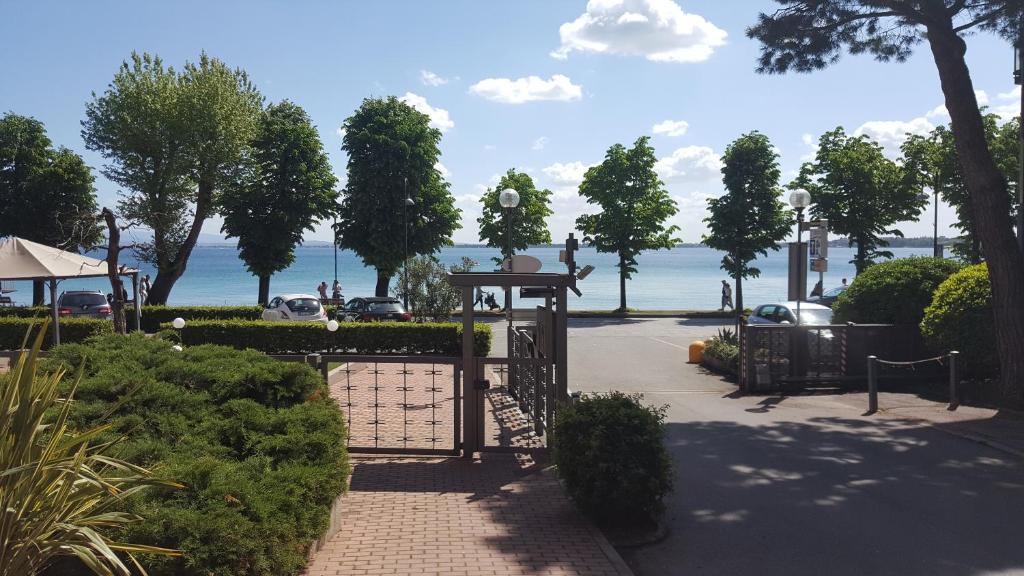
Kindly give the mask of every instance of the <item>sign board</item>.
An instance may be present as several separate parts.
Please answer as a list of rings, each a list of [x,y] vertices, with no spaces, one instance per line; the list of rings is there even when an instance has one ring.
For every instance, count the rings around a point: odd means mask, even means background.
[[[826,259],[828,255],[828,229],[819,227],[813,228],[809,231],[809,237],[808,241],[809,247],[809,255],[812,259],[817,258]]]
[[[510,271],[514,273],[536,273],[541,269],[542,265],[541,261],[534,257],[526,255],[514,255],[511,260],[511,267],[507,258],[502,265],[502,270],[506,271]]]
[[[810,261],[810,271],[815,272],[823,273],[828,271],[828,262],[827,258],[814,258],[812,257]]]

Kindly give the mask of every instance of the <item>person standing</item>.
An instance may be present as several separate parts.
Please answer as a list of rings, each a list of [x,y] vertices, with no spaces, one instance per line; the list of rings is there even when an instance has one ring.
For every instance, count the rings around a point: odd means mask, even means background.
[[[481,286],[477,286],[475,289],[474,309],[478,303],[482,312],[484,309],[484,293]]]
[[[339,280],[335,278],[332,288],[332,300],[341,300],[341,284]]]
[[[326,281],[322,281],[317,288],[319,294],[322,301],[328,300],[327,289],[327,285]]]
[[[722,280],[721,306],[720,310],[724,310],[726,306],[733,310],[735,309],[733,304],[732,297],[732,289],[730,285],[726,280]]]
[[[823,283],[820,279],[813,288],[810,294],[811,297],[821,297],[823,293]]]
[[[140,282],[139,291],[140,305],[145,304],[150,290],[150,285],[149,276],[147,273]]]

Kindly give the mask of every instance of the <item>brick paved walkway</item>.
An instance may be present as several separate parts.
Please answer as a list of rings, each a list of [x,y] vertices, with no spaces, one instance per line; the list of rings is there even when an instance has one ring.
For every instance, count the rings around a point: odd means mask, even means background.
[[[349,493],[342,498],[340,529],[313,557],[306,576],[346,575],[485,576],[540,575],[627,576],[632,573],[599,533],[574,510],[550,469],[521,454],[485,454],[479,461],[439,457],[355,457]],[[436,429],[438,419],[447,418],[443,433],[451,436],[451,366],[442,378],[426,365],[412,369],[413,374],[401,374],[402,369],[383,365],[374,370],[354,366],[350,373],[335,373],[330,390],[345,406],[351,392],[352,432],[365,439],[376,426],[378,441],[423,443]],[[502,387],[496,387],[487,393],[488,420],[485,430],[489,445],[538,446],[539,442]],[[442,417],[417,418],[413,406],[440,413]],[[410,407],[403,424],[402,403]],[[384,421],[382,409],[388,409],[389,424]],[[431,382],[444,381],[440,387]]]

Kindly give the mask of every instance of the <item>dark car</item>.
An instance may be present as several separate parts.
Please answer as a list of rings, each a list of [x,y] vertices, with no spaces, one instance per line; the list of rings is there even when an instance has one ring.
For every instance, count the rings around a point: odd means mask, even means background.
[[[358,297],[350,300],[337,311],[337,319],[341,321],[410,321],[412,316],[404,307],[399,299],[388,297]]]
[[[98,291],[69,291],[61,294],[58,300],[58,313],[63,317],[87,317],[105,319],[112,319],[112,308],[104,295]]]
[[[849,286],[839,286],[826,291],[820,296],[811,296],[807,301],[829,307],[831,307],[837,299],[839,295],[843,293]]]

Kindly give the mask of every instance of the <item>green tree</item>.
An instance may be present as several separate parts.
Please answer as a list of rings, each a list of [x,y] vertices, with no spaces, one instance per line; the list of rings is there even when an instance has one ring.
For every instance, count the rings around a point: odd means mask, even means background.
[[[910,135],[901,147],[904,167],[908,177],[915,179],[919,187],[937,191],[942,199],[955,209],[957,216],[956,228],[962,233],[961,241],[953,246],[954,253],[963,260],[978,264],[984,257],[983,249],[975,223],[971,216],[967,186],[956,154],[955,141],[951,127],[939,126],[927,135]],[[988,113],[984,118],[986,139],[1000,170],[1011,185],[1006,188],[1012,202],[1012,190],[1016,190],[1018,154],[1019,119],[1000,125],[998,115]]]
[[[386,296],[391,279],[402,265],[406,255],[406,234],[409,255],[430,254],[451,243],[451,236],[460,226],[460,213],[445,181],[435,167],[439,158],[440,131],[429,126],[429,117],[393,96],[385,99],[365,99],[359,109],[344,122],[345,134],[342,147],[348,154],[347,179],[336,228],[336,238],[339,246],[353,251],[361,257],[365,265],[374,267],[377,272],[376,296]],[[404,207],[407,197],[415,203],[411,207]]]
[[[432,255],[411,257],[406,271],[408,278],[403,284],[408,284],[408,293],[406,294],[402,285],[397,286],[392,290],[397,298],[407,298],[409,303],[409,311],[418,322],[447,322],[451,320],[451,313],[462,304],[462,291],[452,286],[448,279],[448,272],[470,272],[478,263],[464,255],[458,263],[447,267]]]
[[[985,139],[984,123],[965,56],[968,49],[966,38],[978,30],[991,32],[1015,44],[1021,38],[1024,6],[1019,0],[935,0],[912,2],[901,0],[775,0],[782,6],[772,14],[760,14],[757,23],[747,30],[747,35],[763,43],[758,70],[769,73],[804,72],[822,69],[837,61],[845,46],[852,54],[870,53],[881,61],[904,61],[916,45],[926,43],[933,57],[952,124],[956,149],[968,191],[970,210],[988,261],[1000,363],[1003,398],[1008,405],[1024,405],[1024,317],[1024,257],[1005,218],[1011,210],[1006,183]]]
[[[680,229],[676,225],[667,226],[665,222],[679,211],[654,170],[656,159],[653,148],[649,144],[649,136],[637,138],[632,149],[627,149],[619,143],[609,148],[602,163],[587,170],[578,193],[589,202],[602,208],[600,213],[582,215],[576,219],[576,226],[584,235],[583,242],[596,248],[598,252],[615,253],[619,256],[620,310],[626,310],[626,282],[637,270],[636,256],[645,250],[671,248],[680,241],[672,236]]]
[[[95,217],[98,209],[91,170],[79,155],[64,147],[54,149],[42,123],[33,118],[7,113],[0,120],[0,236],[17,236],[27,240],[75,252],[93,247],[102,239],[102,230]],[[44,298],[44,286],[42,281],[33,282],[33,305],[41,305]]]
[[[105,176],[126,189],[127,195],[119,204],[122,217],[152,229],[154,240],[139,251],[142,258],[155,264],[158,269],[147,302],[164,305],[176,281],[182,276],[205,221],[216,213],[220,194],[227,184],[239,178],[245,150],[255,137],[263,99],[242,70],[233,70],[219,60],[202,53],[198,64],[186,63],[181,72],[165,66],[159,57],[133,53],[129,61],[124,62],[105,92],[88,102],[82,134],[88,148],[99,152],[111,162],[102,168]]]
[[[704,220],[708,225],[709,232],[702,239],[703,244],[726,253],[720,266],[734,278],[736,289],[736,313],[741,315],[743,308],[742,278],[760,277],[760,270],[749,265],[758,255],[766,256],[769,249],[778,251],[780,242],[792,231],[792,218],[781,199],[782,191],[779,185],[780,171],[778,157],[767,136],[755,131],[742,136],[728,146],[723,157],[723,182],[727,191],[722,197],[709,199],[709,215]]]
[[[337,180],[333,174],[317,131],[306,112],[300,107],[286,100],[267,108],[261,116],[258,135],[248,155],[245,173],[237,185],[226,187],[221,198],[221,213],[224,218],[222,230],[229,237],[238,238],[239,257],[245,262],[248,270],[259,278],[258,303],[265,305],[269,297],[270,277],[294,263],[294,246],[301,244],[304,231],[313,231],[320,220],[335,213],[338,194],[334,189]]]
[[[852,261],[858,274],[880,257],[891,258],[893,253],[880,249],[888,244],[881,236],[890,235],[902,237],[902,232],[892,227],[897,223],[916,218],[926,202],[918,197],[919,189],[910,178],[906,178],[900,165],[885,157],[881,147],[866,136],[848,136],[840,127],[823,135],[820,139],[815,161],[803,164],[798,177],[788,187],[805,189],[811,194],[812,202],[810,213],[812,217],[827,219],[831,230],[848,237],[850,246],[856,245],[857,251]]]
[[[550,205],[551,191],[547,189],[537,189],[531,177],[524,172],[517,172],[514,168],[508,170],[495,188],[487,190],[481,199],[483,205],[481,217],[477,219],[480,229],[480,239],[486,241],[487,246],[501,249],[502,253],[509,249],[508,228],[504,218],[504,211],[499,202],[500,191],[510,188],[516,190],[520,197],[520,203],[512,212],[512,252],[525,249],[530,245],[551,243],[551,235],[545,219],[553,213]],[[503,258],[497,256],[494,260],[496,264],[501,264]]]

